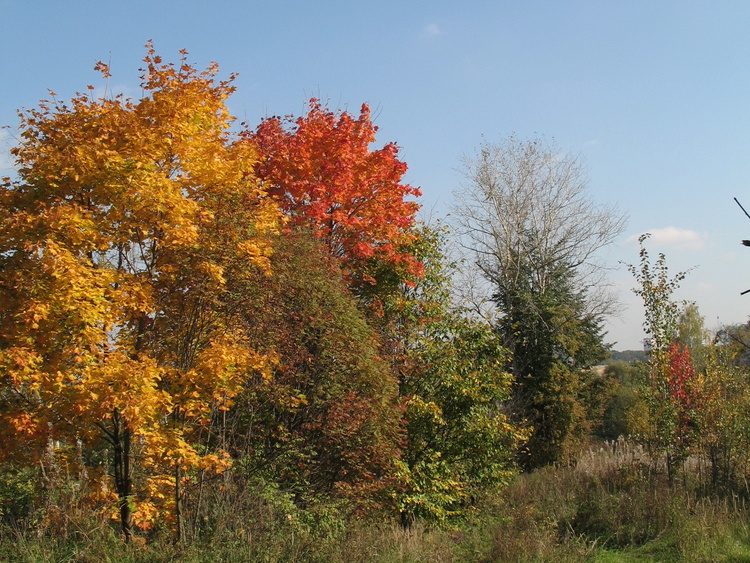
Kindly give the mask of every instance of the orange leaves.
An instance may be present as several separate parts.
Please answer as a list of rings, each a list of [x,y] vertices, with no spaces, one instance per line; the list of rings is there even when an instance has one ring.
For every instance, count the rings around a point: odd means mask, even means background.
[[[363,104],[358,119],[345,112],[335,113],[322,106],[318,100],[311,99],[308,114],[295,120],[265,119],[249,137],[257,144],[260,155],[256,170],[268,192],[286,212],[291,224],[308,227],[323,240],[330,254],[341,258],[348,269],[359,270],[363,260],[376,257],[389,263],[404,264],[412,275],[418,274],[419,264],[404,248],[414,239],[411,231],[419,205],[411,199],[420,195],[420,190],[401,182],[407,165],[398,159],[398,148],[391,143],[378,150],[369,150],[377,129],[371,122],[369,106]]]
[[[216,429],[243,390],[255,398],[269,396],[270,407],[290,417],[290,432],[310,435],[310,451],[323,447],[334,462],[319,461],[332,483],[344,474],[351,483],[374,483],[373,474],[389,472],[399,437],[396,382],[377,355],[375,339],[337,278],[339,265],[359,283],[375,284],[378,266],[398,266],[399,274],[419,275],[419,264],[409,252],[419,191],[401,181],[406,170],[393,143],[371,151],[376,132],[365,104],[358,116],[331,112],[314,99],[307,114],[292,123],[270,118],[240,139],[230,132],[233,120],[225,105],[234,79],[218,80],[216,64],[200,72],[188,62],[184,51],[176,64],[163,62],[149,42],[141,79],[143,98],[131,101],[121,96],[96,98],[96,87],[64,104],[54,99],[22,114],[21,143],[12,151],[19,165],[18,183],[2,180],[0,203],[0,432],[7,451],[44,452],[44,440],[53,440],[64,450],[98,448],[106,441],[124,529],[130,520],[145,529],[177,508],[175,497],[200,471],[222,472],[232,461],[217,444],[229,443]],[[299,254],[300,265],[275,278],[271,273],[272,245],[284,223],[312,231],[337,263],[328,256]],[[303,286],[295,279],[317,259],[319,275]],[[274,316],[280,300],[294,318],[301,315],[302,334],[291,319]],[[342,317],[332,333],[331,302],[337,303]],[[316,428],[327,433],[329,444],[313,443]],[[94,68],[108,80],[110,69],[100,61]],[[266,302],[265,310],[253,309],[252,300]]]
[[[137,503],[133,515],[133,523],[139,528],[143,530],[150,530],[160,515],[161,512],[152,501],[142,501]],[[117,519],[120,513],[113,513],[113,519]]]
[[[110,78],[111,76],[110,72],[108,71],[110,70],[108,65],[100,61],[95,64],[94,69],[95,70],[102,73],[103,77],[106,78]]]
[[[265,379],[270,378],[270,367],[276,361],[273,356],[260,355],[252,351],[240,332],[228,332],[216,338],[198,354],[194,362],[194,367],[180,377],[177,384],[178,390],[174,395],[175,403],[187,417],[201,420],[208,416],[213,408],[220,410],[227,410],[232,406],[234,398],[241,392],[246,381],[258,372]]]
[[[10,423],[13,427],[14,431],[24,435],[33,435],[39,431],[38,422],[31,417],[28,413],[22,412],[23,413],[18,413],[10,419]]]
[[[206,451],[197,431],[214,410],[228,408],[248,377],[261,373],[267,376],[269,359],[254,352],[243,335],[233,330],[238,310],[235,293],[252,271],[268,268],[272,236],[280,224],[281,210],[265,193],[253,172],[255,148],[230,136],[231,118],[224,102],[233,89],[230,80],[216,82],[216,64],[200,73],[187,62],[185,52],[178,66],[162,62],[149,43],[142,80],[144,95],[140,100],[94,98],[91,93],[77,95],[67,104],[52,100],[22,114],[21,144],[12,150],[19,166],[19,181],[0,190],[0,372],[1,411],[16,416],[6,424],[0,420],[6,450],[23,449],[29,433],[48,429],[62,445],[81,440],[88,446],[104,438],[118,448],[132,438],[139,444],[139,455],[153,483],[141,491],[135,520],[145,526],[164,508],[159,498],[177,459],[188,469],[225,468],[228,460],[220,453]],[[121,501],[131,495],[123,476],[133,459],[119,457],[116,487]],[[98,62],[95,69],[109,79],[108,65]]]
[[[170,410],[171,398],[165,391],[160,389],[165,372],[165,368],[158,365],[153,358],[146,356],[136,359],[131,358],[121,351],[114,351],[101,358],[98,363],[91,365],[82,375],[77,395],[77,403],[89,406],[86,414],[96,420],[105,420],[111,418],[113,412],[117,411],[127,420],[130,430],[137,434],[145,429],[152,429],[158,425],[160,417]]]
[[[226,280],[224,276],[224,270],[221,266],[203,260],[198,266],[198,271],[200,272],[212,280],[215,284],[220,286],[225,284]]]

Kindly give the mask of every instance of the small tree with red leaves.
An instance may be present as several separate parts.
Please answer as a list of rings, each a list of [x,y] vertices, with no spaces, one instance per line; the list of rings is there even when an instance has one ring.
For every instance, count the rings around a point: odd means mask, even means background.
[[[638,438],[649,450],[653,456],[665,455],[669,481],[673,481],[678,464],[685,459],[692,434],[694,398],[691,393],[691,384],[695,373],[689,350],[676,342],[681,306],[671,298],[687,274],[683,271],[670,278],[664,254],[660,254],[656,263],[652,265],[644,243],[649,234],[640,236],[640,266],[627,265],[639,285],[634,291],[644,301],[645,315],[644,329],[648,337],[646,341],[650,356],[648,367],[648,379],[640,394],[646,406],[646,416],[637,423],[636,433]]]

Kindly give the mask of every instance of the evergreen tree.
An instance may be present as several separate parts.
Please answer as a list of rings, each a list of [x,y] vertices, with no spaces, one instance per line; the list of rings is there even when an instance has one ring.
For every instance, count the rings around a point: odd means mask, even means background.
[[[511,410],[517,419],[526,421],[533,429],[531,438],[521,452],[520,462],[527,469],[564,460],[575,448],[588,426],[582,397],[586,370],[606,356],[601,324],[604,315],[613,311],[615,303],[603,279],[603,269],[597,258],[598,251],[613,241],[624,229],[624,219],[616,210],[595,204],[586,194],[586,177],[577,158],[561,155],[557,147],[538,140],[524,142],[512,137],[501,144],[484,143],[476,157],[465,159],[465,173],[469,182],[458,196],[459,201],[454,212],[463,235],[463,244],[471,253],[479,273],[488,286],[497,319],[496,329],[511,354],[510,371],[516,377]]]

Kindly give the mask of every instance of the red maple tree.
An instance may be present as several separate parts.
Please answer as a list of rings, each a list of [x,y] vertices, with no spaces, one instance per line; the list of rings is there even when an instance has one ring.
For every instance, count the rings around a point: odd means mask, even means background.
[[[422,194],[420,190],[401,181],[408,166],[398,158],[398,147],[392,142],[380,149],[370,150],[378,128],[372,124],[369,106],[364,103],[357,118],[348,113],[331,111],[313,97],[306,115],[296,118],[267,117],[253,132],[246,132],[246,137],[254,141],[260,154],[256,172],[268,194],[276,199],[289,218],[289,225],[307,227],[321,240],[330,254],[342,260],[344,269],[362,281],[373,282],[366,265],[373,259],[403,268],[409,276],[420,275],[421,265],[406,249],[415,237],[412,231],[419,205],[414,199]]]

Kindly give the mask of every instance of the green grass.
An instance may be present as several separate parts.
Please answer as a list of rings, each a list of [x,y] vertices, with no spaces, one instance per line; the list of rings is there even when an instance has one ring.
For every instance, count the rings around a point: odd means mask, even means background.
[[[43,514],[33,514],[14,530],[7,524],[0,526],[0,561],[37,562],[220,562],[323,562],[327,563],[404,562],[590,562],[750,562],[750,509],[740,496],[699,495],[688,474],[678,485],[670,486],[664,476],[643,462],[642,453],[633,448],[602,449],[582,457],[576,467],[550,467],[519,477],[500,494],[480,499],[469,518],[440,527],[418,523],[406,531],[388,517],[355,518],[336,506],[321,505],[300,510],[275,488],[248,492],[232,500],[231,510],[217,511],[213,521],[182,550],[174,546],[167,531],[157,532],[130,545],[125,545],[111,522],[71,510],[63,521],[43,526]]]

